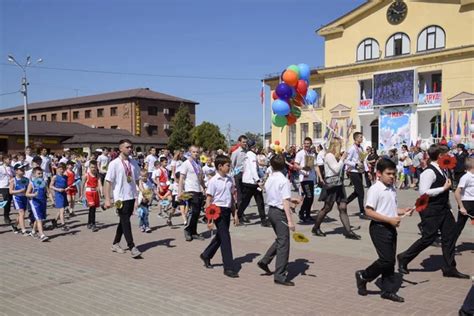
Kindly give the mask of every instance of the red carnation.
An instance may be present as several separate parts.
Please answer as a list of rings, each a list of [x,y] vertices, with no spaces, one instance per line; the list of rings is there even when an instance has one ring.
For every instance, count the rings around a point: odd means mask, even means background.
[[[425,210],[427,208],[429,200],[429,196],[427,194],[423,194],[416,200],[415,205],[416,211],[421,212]]]
[[[221,209],[217,205],[213,204],[212,204],[208,206],[205,211],[205,215],[208,221],[212,221],[216,220],[220,217]]]
[[[443,155],[441,155],[438,159],[438,163],[441,169],[454,169],[456,166],[457,161],[455,157],[445,154]]]

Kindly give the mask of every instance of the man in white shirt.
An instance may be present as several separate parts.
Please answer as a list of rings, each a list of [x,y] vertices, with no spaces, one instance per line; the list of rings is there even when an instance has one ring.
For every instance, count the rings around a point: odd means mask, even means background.
[[[246,158],[244,164],[242,179],[242,200],[238,207],[238,212],[239,222],[244,222],[249,223],[248,219],[244,218],[244,213],[249,204],[252,197],[254,197],[258,210],[259,216],[261,220],[261,226],[266,227],[270,227],[270,224],[266,221],[265,209],[261,184],[262,186],[261,180],[258,174],[258,165],[256,153],[257,149],[255,140],[247,140],[247,146],[249,150],[246,154]]]
[[[44,176],[49,186],[51,179],[52,175],[51,168],[51,160],[49,156],[48,155],[48,150],[44,147],[43,146],[40,150],[40,156],[42,160],[41,167],[43,171]]]
[[[117,227],[116,233],[111,250],[118,253],[126,252],[120,246],[120,241],[123,234],[126,240],[128,248],[131,252],[131,256],[134,258],[141,256],[141,252],[135,247],[131,227],[130,218],[133,213],[135,204],[135,200],[138,196],[137,188],[140,175],[140,170],[136,161],[131,158],[132,144],[130,140],[124,139],[119,142],[119,146],[120,154],[118,158],[114,160],[109,164],[105,178],[104,194],[105,196],[105,208],[111,208],[111,200],[110,191],[113,190],[113,196],[119,217],[120,221]]]
[[[0,202],[7,202],[3,206],[4,220],[5,224],[10,224],[11,221],[9,216],[10,214],[12,197],[9,192],[9,183],[10,179],[14,176],[12,169],[10,166],[10,159],[8,155],[4,156],[0,155],[0,195],[1,197]]]
[[[363,151],[361,144],[363,141],[363,135],[359,132],[355,132],[353,135],[354,143],[348,151],[348,156],[345,162],[349,172],[349,176],[354,187],[354,192],[348,196],[347,200],[347,204],[349,204],[356,198],[358,199],[359,211],[359,217],[362,219],[369,219],[365,216],[364,203],[364,188],[362,180],[362,177],[365,171],[364,163],[362,159]]]
[[[71,154],[69,149],[64,149],[63,155],[61,159],[60,158],[59,163],[62,163],[67,164],[67,162],[71,160]]]
[[[110,162],[110,160],[108,148],[103,147],[102,153],[97,159],[97,164],[99,172],[99,176],[102,184],[103,186],[106,174],[108,170],[108,166]]]
[[[155,169],[155,163],[158,159],[156,155],[156,149],[155,147],[151,147],[149,150],[149,154],[146,156],[144,161],[145,163],[145,169],[147,169],[149,179],[152,180],[152,176],[153,172]]]
[[[239,148],[236,149],[231,155],[232,166],[237,195],[237,208],[240,204],[242,199],[242,172],[244,161],[246,158],[247,143],[248,139],[245,135],[240,135],[238,139],[239,144]]]
[[[442,249],[444,263],[442,269],[444,277],[465,278],[471,277],[458,271],[456,267],[455,255],[456,227],[449,200],[449,191],[451,187],[451,181],[447,176],[447,170],[441,169],[437,161],[440,155],[444,154],[448,151],[447,147],[436,144],[429,147],[428,153],[431,163],[423,172],[420,177],[419,190],[420,195],[425,194],[429,196],[428,206],[424,211],[420,212],[422,232],[422,237],[418,240],[404,252],[397,255],[399,272],[405,274],[409,273],[407,266],[414,258],[435,241],[439,229],[441,231]]]
[[[27,169],[31,169],[31,164],[33,159],[35,155],[36,154],[32,153],[32,150],[30,146],[27,146],[25,149],[25,160],[28,165]]]
[[[189,208],[187,215],[187,224],[184,229],[184,233],[186,241],[192,241],[193,239],[204,240],[204,238],[197,233],[197,226],[199,217],[203,203],[203,188],[205,191],[205,187],[202,169],[199,163],[199,148],[193,145],[189,147],[190,157],[180,166],[180,174],[178,194],[178,198],[180,198],[184,192],[189,193],[191,197],[188,202]]]
[[[302,194],[304,199],[299,212],[299,216],[300,222],[309,222],[313,221],[311,214],[311,210],[314,199],[314,184],[316,180],[315,163],[316,156],[314,152],[311,151],[311,147],[313,144],[311,137],[305,137],[303,145],[303,149],[299,151],[296,155],[295,160],[295,164],[300,174],[300,182]]]

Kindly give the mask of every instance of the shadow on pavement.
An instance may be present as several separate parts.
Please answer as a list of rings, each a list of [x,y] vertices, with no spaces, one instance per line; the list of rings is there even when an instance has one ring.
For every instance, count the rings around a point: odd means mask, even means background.
[[[147,243],[137,246],[138,249],[142,252],[144,252],[152,248],[159,246],[165,246],[169,248],[173,248],[177,246],[169,244],[176,239],[172,238],[166,238],[168,239],[164,239],[151,242]]]
[[[297,259],[293,262],[288,263],[288,267],[287,268],[288,272],[287,276],[287,280],[290,281],[292,280],[299,275],[305,276],[317,277],[316,275],[312,274],[306,274],[306,271],[309,269],[310,265],[315,263],[306,259],[299,258],[301,259]]]
[[[49,240],[55,239],[55,238],[67,235],[74,235],[79,232],[81,231],[79,230],[69,230],[71,231],[64,232],[57,234],[49,235]]]
[[[252,263],[254,259],[261,255],[258,253],[249,253],[244,256],[235,258],[234,261],[234,267],[236,272],[239,272],[242,268],[242,264],[248,263]]]
[[[474,252],[474,243],[470,242],[463,242],[456,247],[456,251],[461,253],[462,252],[469,251]]]

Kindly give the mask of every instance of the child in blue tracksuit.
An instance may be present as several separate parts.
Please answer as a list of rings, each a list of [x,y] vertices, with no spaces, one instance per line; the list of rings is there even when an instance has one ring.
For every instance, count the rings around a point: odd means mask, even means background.
[[[41,167],[35,167],[32,171],[32,179],[27,188],[26,195],[30,200],[30,204],[33,215],[35,220],[32,231],[32,236],[35,236],[35,231],[38,230],[39,235],[39,239],[43,242],[49,239],[44,233],[43,228],[43,223],[46,219],[47,199],[50,195],[48,187],[46,182],[43,176],[43,172]]]
[[[65,209],[69,204],[68,202],[66,190],[68,186],[67,184],[68,180],[66,175],[64,173],[66,169],[66,165],[64,163],[60,163],[57,168],[56,173],[53,177],[51,181],[50,188],[51,192],[54,192],[54,202],[55,206],[58,210],[58,214],[56,216],[52,221],[53,225],[53,229],[57,227],[57,220],[59,220],[63,231],[67,231],[69,230],[65,223],[65,215],[64,217]]]
[[[25,166],[18,163],[14,165],[15,177],[10,180],[10,184],[9,191],[10,195],[12,195],[12,199],[14,206],[18,213],[17,225],[12,225],[13,232],[18,233],[19,231],[17,227],[19,226],[23,235],[28,235],[28,232],[26,231],[24,218],[27,207],[28,202],[25,193],[29,182],[28,178],[24,177],[24,168]]]

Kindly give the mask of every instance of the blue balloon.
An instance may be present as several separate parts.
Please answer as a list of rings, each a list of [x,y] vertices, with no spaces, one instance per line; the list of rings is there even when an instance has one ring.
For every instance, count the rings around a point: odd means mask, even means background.
[[[309,104],[314,104],[317,98],[317,92],[311,89],[307,91],[306,98],[306,102]]]
[[[290,86],[285,83],[281,83],[276,87],[275,91],[279,98],[282,99],[287,99],[291,98],[292,94],[292,91]]]
[[[299,79],[308,80],[309,82],[310,76],[310,68],[307,64],[301,63],[302,64],[298,64],[299,72]]]
[[[288,103],[282,100],[278,99],[272,103],[272,109],[274,114],[282,116],[285,116],[290,113],[290,107]]]
[[[454,143],[451,139],[450,142],[449,140],[447,144],[450,149],[454,144]]]

